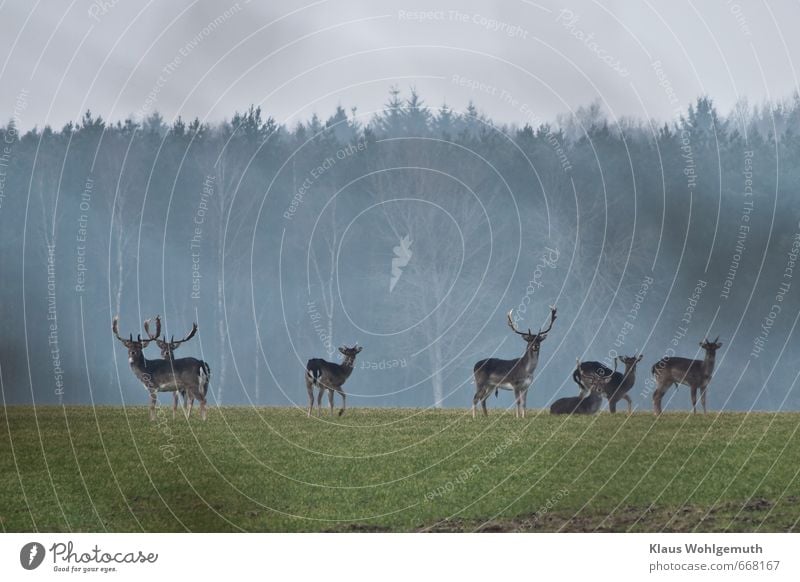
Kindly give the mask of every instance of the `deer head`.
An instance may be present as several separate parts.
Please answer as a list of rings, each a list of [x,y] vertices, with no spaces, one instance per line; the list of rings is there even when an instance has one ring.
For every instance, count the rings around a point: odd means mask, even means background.
[[[356,356],[363,348],[363,346],[358,346],[357,343],[352,347],[342,346],[338,348],[340,352],[344,357],[344,363],[352,366]]]
[[[191,339],[196,333],[198,328],[196,323],[193,323],[192,328],[188,335],[183,340],[175,340],[173,335],[169,341],[159,338],[161,331],[161,323],[160,316],[156,316],[155,321],[156,329],[155,334],[151,333],[150,328],[150,318],[144,322],[144,328],[150,340],[156,342],[161,351],[161,355],[163,359],[173,359],[173,353],[181,344]]]
[[[555,307],[551,305],[550,310],[550,318],[548,327],[543,331],[540,329],[537,333],[533,333],[530,328],[525,332],[518,330],[512,318],[513,309],[508,312],[507,317],[509,327],[517,334],[520,335],[527,344],[527,349],[537,353],[540,347],[540,343],[546,339],[547,335],[550,331],[557,316],[557,311]]]
[[[636,356],[635,354],[632,356],[618,356],[614,359],[621,361],[625,367],[626,371],[631,369],[637,365],[639,361],[643,358],[643,355]]]
[[[112,323],[112,331],[118,340],[121,341],[128,351],[129,359],[129,363],[133,364],[138,361],[144,358],[143,353],[143,349],[147,347],[152,340],[150,339],[142,340],[140,334],[135,341],[130,333],[128,340],[120,336],[118,330],[118,316],[114,316]]]
[[[717,340],[719,340],[719,336],[712,341],[708,341],[707,338],[699,343],[700,347],[706,351],[708,355],[714,355],[716,351],[722,346],[722,343]]]

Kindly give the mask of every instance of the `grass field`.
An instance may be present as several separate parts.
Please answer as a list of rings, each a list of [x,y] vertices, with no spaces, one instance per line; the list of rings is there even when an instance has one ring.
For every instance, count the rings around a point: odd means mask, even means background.
[[[473,420],[464,410],[354,409],[341,418],[307,418],[303,410],[266,408],[210,408],[208,422],[171,416],[162,406],[157,423],[148,422],[146,408],[10,407],[0,413],[0,523],[5,531],[596,531],[800,531],[800,413],[719,414],[697,415],[670,412],[657,419],[646,413],[563,418],[532,410],[524,421],[495,408],[488,419]]]

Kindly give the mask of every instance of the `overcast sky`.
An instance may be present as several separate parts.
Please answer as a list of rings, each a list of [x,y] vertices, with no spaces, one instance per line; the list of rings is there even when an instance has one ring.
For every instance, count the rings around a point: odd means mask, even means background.
[[[643,2],[454,1],[422,2],[323,0],[307,4],[301,1],[159,0],[0,1],[0,107],[5,120],[14,117],[23,128],[48,124],[59,127],[88,109],[114,121],[159,110],[168,122],[178,115],[217,121],[254,102],[279,121],[291,124],[315,112],[327,117],[338,103],[367,116],[386,102],[389,86],[416,87],[430,107],[444,102],[461,111],[471,99],[495,120],[522,122],[548,120],[598,99],[612,117],[631,115],[667,119],[699,94],[709,94],[725,112],[741,97],[753,103],[786,98],[798,89],[798,75],[791,55],[800,55],[800,36],[789,29],[800,21],[800,5],[796,2],[697,1]]]

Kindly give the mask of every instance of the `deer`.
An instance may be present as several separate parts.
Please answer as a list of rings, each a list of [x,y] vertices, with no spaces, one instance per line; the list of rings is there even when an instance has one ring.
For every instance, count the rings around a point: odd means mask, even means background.
[[[362,351],[363,347],[356,344],[352,347],[343,346],[338,348],[343,357],[341,364],[332,363],[320,358],[313,358],[308,360],[305,373],[305,381],[309,398],[308,417],[310,417],[313,409],[314,399],[314,386],[319,387],[317,407],[320,415],[323,395],[327,389],[329,396],[330,413],[333,417],[334,401],[334,391],[342,396],[342,407],[339,411],[338,416],[342,416],[346,408],[346,396],[342,387],[351,374],[354,366],[356,355]]]
[[[632,401],[628,394],[635,384],[636,365],[642,360],[643,356],[634,354],[633,356],[619,356],[615,357],[615,370],[611,377],[610,381],[604,385],[604,392],[609,404],[609,413],[616,413],[616,405],[621,400],[626,400],[629,415],[632,411]],[[616,371],[616,360],[621,361],[625,367],[625,371],[621,373]]]
[[[529,328],[527,333],[518,330],[513,320],[513,309],[507,313],[507,325],[526,342],[525,352],[521,357],[509,360],[491,358],[478,361],[474,366],[473,371],[476,388],[472,406],[472,417],[476,418],[476,407],[480,402],[484,416],[488,416],[486,405],[486,400],[493,390],[497,393],[498,389],[513,390],[515,398],[515,418],[525,418],[527,391],[532,383],[535,370],[538,363],[541,342],[545,340],[552,327],[557,315],[556,306],[551,306],[549,325],[544,331],[540,330],[535,335]]]
[[[602,386],[602,391],[609,403],[609,411],[615,414],[617,403],[621,400],[626,400],[628,407],[628,414],[632,412],[632,401],[627,394],[635,384],[635,370],[636,366],[643,356],[618,356],[614,358],[614,371],[598,362],[579,362],[573,375],[573,379],[579,386],[583,394],[587,389],[584,383],[601,382]],[[617,361],[621,361],[625,367],[625,372],[616,372]]]
[[[697,392],[700,391],[703,413],[706,414],[706,391],[713,374],[716,352],[722,345],[718,337],[711,342],[706,338],[698,344],[705,352],[704,360],[696,360],[680,357],[664,357],[652,366],[651,372],[655,379],[657,385],[653,395],[654,413],[658,417],[662,412],[661,402],[664,395],[671,386],[686,385],[690,387],[693,413],[696,413]]]
[[[587,384],[591,385],[604,383],[610,379],[614,373],[611,369],[599,362],[593,361],[581,362],[579,358],[576,358],[576,368],[572,375],[573,381],[578,385],[581,390],[581,395],[586,396],[590,390],[587,386]]]
[[[130,333],[128,340],[120,336],[118,330],[118,316],[115,316],[112,323],[112,331],[116,337],[128,350],[128,360],[133,373],[142,383],[148,391],[150,396],[149,409],[150,420],[155,421],[155,408],[157,401],[157,393],[165,392],[185,391],[187,398],[193,403],[195,398],[200,401],[200,417],[206,421],[206,399],[210,377],[210,369],[207,363],[193,358],[184,358],[169,360],[160,359],[150,360],[145,358],[143,351],[153,340],[149,339],[142,340],[140,334],[135,341]],[[191,412],[190,407],[187,411],[187,417]]]
[[[580,414],[591,415],[596,413],[602,405],[605,386],[611,381],[613,374],[608,368],[598,362],[582,362],[576,357],[576,367],[573,378],[582,390],[578,396],[561,398],[552,403],[550,410],[550,414]]]
[[[161,321],[160,316],[155,316],[156,333],[152,334],[150,330],[150,319],[144,321],[144,329],[150,341],[155,341],[160,350],[162,359],[170,361],[174,361],[174,351],[182,344],[191,339],[196,333],[198,328],[197,323],[193,323],[192,328],[188,335],[182,340],[175,341],[174,334],[169,342],[161,338]],[[187,395],[185,390],[180,389],[173,392],[173,418],[175,418],[178,403],[179,393],[183,399],[185,408],[187,401]],[[190,412],[193,405],[193,398],[190,407]]]

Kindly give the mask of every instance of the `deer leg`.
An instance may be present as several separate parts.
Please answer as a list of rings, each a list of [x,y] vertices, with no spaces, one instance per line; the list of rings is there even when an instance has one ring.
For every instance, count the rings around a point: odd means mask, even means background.
[[[473,398],[472,409],[472,418],[475,419],[476,417],[476,412],[478,403],[482,403],[485,413],[485,404],[483,404],[483,400],[482,396],[485,391],[484,391],[483,387],[476,382],[476,390],[475,394]]]
[[[484,391],[484,392],[481,396],[481,403],[483,415],[488,418],[488,413],[486,403],[486,401],[491,393],[491,388],[489,389]]]
[[[321,405],[323,397],[325,393],[326,389],[323,385],[319,385],[319,391],[317,405],[317,415],[321,417]]]
[[[310,378],[308,372],[305,375],[305,380],[309,401],[308,409],[307,412],[307,416],[310,417],[313,410],[314,400],[313,383]]]
[[[632,414],[632,401],[630,397],[626,394],[621,397],[625,400],[626,400],[628,409],[628,414]]]
[[[521,391],[516,387],[514,388],[515,406],[515,418],[519,418],[521,413]]]
[[[665,391],[667,386],[663,384],[658,384],[653,394],[654,412],[655,415],[660,415],[662,412],[661,402]]]
[[[205,396],[204,396],[200,398],[200,416],[203,421],[206,421],[207,417],[206,404],[206,400]]]
[[[616,405],[618,401],[617,397],[612,397],[609,401],[609,412],[613,414],[616,413]]]
[[[176,391],[174,392],[173,393],[173,402],[172,417],[174,421],[174,418],[175,420],[178,403],[178,392]]]
[[[340,389],[339,393],[342,399],[342,407],[337,415],[341,416],[344,414],[346,407],[346,397],[345,393],[341,390]]]
[[[328,390],[329,399],[329,403],[330,415],[333,416],[334,402],[334,390],[330,389],[331,390]]]
[[[155,410],[157,399],[157,395],[156,391],[152,390],[150,392],[149,412],[150,420],[155,421],[156,419]]]
[[[696,386],[692,386],[690,387],[691,391],[691,399],[693,411],[693,414],[696,413],[696,408],[697,392],[698,388]]]
[[[707,413],[706,404],[706,388],[708,387],[702,387],[701,390],[701,401],[703,409],[703,413],[705,414]]]
[[[525,418],[526,411],[527,395],[527,387],[526,389],[522,391],[521,397],[522,413],[522,418]]]

